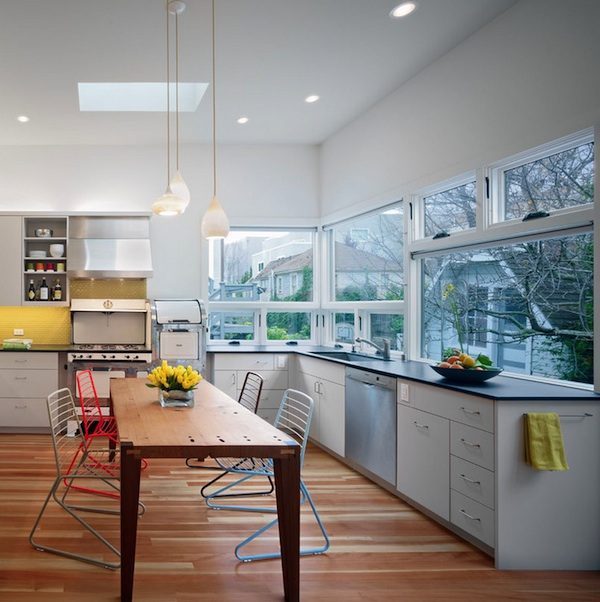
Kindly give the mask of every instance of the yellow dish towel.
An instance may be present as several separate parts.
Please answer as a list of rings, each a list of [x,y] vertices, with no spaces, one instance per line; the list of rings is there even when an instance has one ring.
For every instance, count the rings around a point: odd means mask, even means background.
[[[525,443],[526,461],[534,468],[538,470],[565,471],[569,469],[566,458],[559,417],[557,413],[527,413],[525,417]]]

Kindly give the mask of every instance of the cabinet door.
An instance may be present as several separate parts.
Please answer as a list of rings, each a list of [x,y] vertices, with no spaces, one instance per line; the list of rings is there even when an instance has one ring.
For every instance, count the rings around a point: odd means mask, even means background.
[[[328,448],[341,456],[345,455],[345,390],[344,386],[326,381],[319,381],[320,394],[319,409],[319,432],[320,442]]]
[[[399,491],[444,519],[449,520],[449,423],[447,419],[398,404],[397,409],[398,433],[397,486]]]
[[[296,386],[298,390],[310,396],[314,402],[314,409],[312,421],[309,434],[309,437],[314,440],[320,442],[320,424],[319,416],[320,396],[318,392],[319,388],[318,379],[311,375],[299,371],[296,375]]]
[[[237,385],[236,370],[215,370],[214,373],[213,384],[219,389],[234,399],[237,399]]]
[[[3,285],[0,289],[0,305],[7,306],[16,306],[22,304],[22,275],[24,267],[21,255],[22,253],[21,218],[18,216],[0,216],[0,250],[1,256],[5,259],[2,272]]]

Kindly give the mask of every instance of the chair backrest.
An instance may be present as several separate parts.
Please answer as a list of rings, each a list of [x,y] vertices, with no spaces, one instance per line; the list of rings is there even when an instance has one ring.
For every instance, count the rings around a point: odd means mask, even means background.
[[[287,389],[284,393],[274,422],[274,426],[292,436],[301,446],[301,465],[303,461],[314,410],[314,400],[306,394],[300,391],[292,389]]]
[[[47,398],[47,406],[57,470],[59,474],[67,473],[76,454],[81,448],[82,440],[77,413],[71,392],[67,387],[50,393]],[[75,434],[68,432],[68,426],[75,426]]]
[[[257,373],[251,371],[246,374],[239,398],[239,403],[251,412],[256,413],[258,408],[261,393],[263,385],[263,377]]]
[[[103,417],[91,370],[77,371],[76,379],[78,395],[83,415],[83,424],[85,433],[92,431],[90,427],[92,422],[102,421]]]

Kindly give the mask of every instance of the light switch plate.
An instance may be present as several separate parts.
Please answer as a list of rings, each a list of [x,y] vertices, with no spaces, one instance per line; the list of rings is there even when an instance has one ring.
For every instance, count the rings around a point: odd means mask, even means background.
[[[19,328],[15,328],[14,330],[13,328],[13,335],[18,336],[23,336],[24,334],[24,329]]]
[[[404,401],[408,402],[409,400],[409,385],[401,382],[400,387],[400,397],[402,401]]]

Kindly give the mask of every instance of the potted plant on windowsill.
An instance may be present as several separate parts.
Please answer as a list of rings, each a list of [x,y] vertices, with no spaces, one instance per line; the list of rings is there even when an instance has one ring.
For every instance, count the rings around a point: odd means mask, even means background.
[[[159,400],[162,407],[193,407],[194,403],[194,390],[203,377],[194,369],[190,366],[185,367],[181,365],[173,366],[169,365],[167,361],[163,360],[162,364],[153,369],[148,376],[149,383],[147,383],[148,388],[159,388]]]

